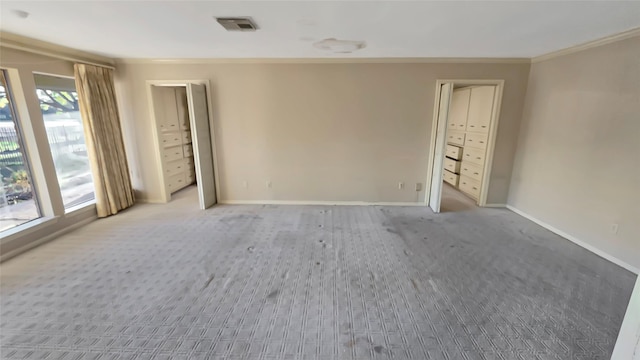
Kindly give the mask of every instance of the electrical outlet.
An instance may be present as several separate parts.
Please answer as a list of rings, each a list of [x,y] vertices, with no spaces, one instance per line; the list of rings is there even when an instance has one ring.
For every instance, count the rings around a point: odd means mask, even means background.
[[[404,184],[403,182],[399,182],[398,185],[398,189],[400,190],[404,189]]]
[[[248,188],[248,182],[247,181],[243,181],[242,186],[243,184],[243,188]]]
[[[416,183],[415,186],[415,191],[419,192],[422,191],[422,183]]]
[[[270,189],[271,187],[272,189],[272,183],[269,179],[267,182],[266,180],[266,188]]]
[[[610,229],[611,234],[616,234],[618,233],[618,229],[619,225],[614,223],[615,224],[611,224]]]

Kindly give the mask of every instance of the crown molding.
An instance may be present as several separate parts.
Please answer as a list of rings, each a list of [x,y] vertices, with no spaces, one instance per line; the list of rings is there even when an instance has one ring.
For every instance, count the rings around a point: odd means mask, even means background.
[[[154,59],[132,58],[115,59],[117,64],[154,64],[163,65],[186,64],[410,64],[433,63],[468,63],[479,64],[483,63],[490,64],[530,64],[530,58],[208,58],[186,59]]]
[[[0,46],[4,47],[52,57],[65,60],[113,68],[115,64],[114,60],[110,58],[59,45],[11,33],[0,31]]]
[[[405,58],[393,57],[367,58],[186,58],[164,59],[140,58],[126,58],[114,59],[91,53],[11,33],[0,31],[0,46],[29,52],[71,61],[109,67],[113,67],[117,64],[163,64],[167,65],[180,64],[456,64],[527,64],[540,62],[563,56],[634,37],[640,36],[640,28],[635,28],[627,31],[530,58],[517,57],[513,58],[472,57],[468,58],[436,57],[409,57]]]
[[[351,63],[372,64],[395,64],[448,63],[498,64],[527,64],[540,62],[582,51],[638,36],[640,36],[640,28],[635,28],[623,32],[541,55],[530,58],[463,58],[429,57],[397,58],[294,58],[231,58],[167,59],[127,58],[115,59],[116,63],[127,64],[251,64],[347,64]]]
[[[635,37],[640,35],[640,28],[636,28],[619,33],[573,46],[531,58],[531,63],[536,63],[571,54],[597,47],[616,42]]]

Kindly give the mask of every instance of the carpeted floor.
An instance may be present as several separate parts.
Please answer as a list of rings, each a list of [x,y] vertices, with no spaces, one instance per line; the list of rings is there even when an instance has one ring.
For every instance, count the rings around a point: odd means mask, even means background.
[[[204,211],[197,210],[194,188],[180,193],[170,205],[139,205],[119,215],[96,222],[1,264],[0,341],[2,359],[477,359],[609,359],[636,276],[504,209],[475,209],[434,215],[424,207],[280,206],[220,206]]]
[[[477,206],[474,200],[464,194],[449,184],[443,181],[441,202],[441,206],[440,210],[442,213],[451,212],[461,212],[475,210]]]

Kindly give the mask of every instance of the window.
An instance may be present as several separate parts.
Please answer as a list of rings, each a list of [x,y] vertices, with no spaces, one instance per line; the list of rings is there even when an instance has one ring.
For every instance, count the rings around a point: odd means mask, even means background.
[[[13,107],[12,99],[4,71],[0,71],[0,176],[2,181],[0,191],[0,232],[41,217],[36,198],[30,170],[22,140],[19,122]]]
[[[45,124],[48,139],[53,158],[57,176],[64,205],[67,210],[75,206],[94,200],[94,188],[84,134],[74,79],[35,74],[35,79],[38,97]]]

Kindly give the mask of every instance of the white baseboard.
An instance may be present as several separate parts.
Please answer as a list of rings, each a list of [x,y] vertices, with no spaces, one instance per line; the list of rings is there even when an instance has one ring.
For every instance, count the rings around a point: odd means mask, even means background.
[[[97,215],[83,220],[66,227],[46,236],[34,241],[32,241],[18,248],[8,252],[0,254],[0,263],[25,252],[31,249],[54,239],[92,222],[97,219]]]
[[[331,206],[335,205],[340,206],[418,206],[423,207],[426,205],[422,202],[373,202],[351,201],[301,201],[279,200],[220,200],[217,204],[240,205],[322,205]]]
[[[508,204],[505,206],[510,210],[525,218],[568,240],[590,251],[595,254],[620,266],[636,274],[640,274],[640,269],[637,268],[583,241],[536,218]]]
[[[137,199],[136,198],[135,203],[144,204],[165,204],[166,202],[160,199]]]
[[[493,208],[505,208],[508,206],[505,204],[486,204],[482,207]]]

